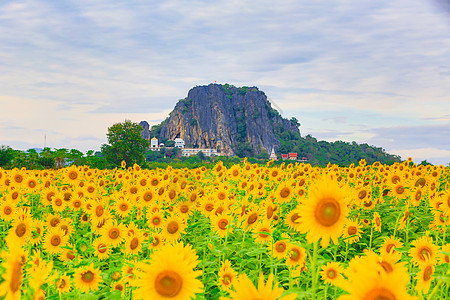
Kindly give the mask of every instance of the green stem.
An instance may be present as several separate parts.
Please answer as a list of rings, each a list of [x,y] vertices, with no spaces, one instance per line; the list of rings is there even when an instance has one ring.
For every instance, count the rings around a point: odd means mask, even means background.
[[[312,275],[312,299],[314,300],[316,299],[317,285],[317,266],[316,268],[318,249],[319,243],[318,241],[314,243],[314,245],[313,256],[311,265]]]
[[[370,239],[369,246],[370,251],[372,248],[372,244],[373,234],[373,230],[374,226],[372,224],[371,229]]]

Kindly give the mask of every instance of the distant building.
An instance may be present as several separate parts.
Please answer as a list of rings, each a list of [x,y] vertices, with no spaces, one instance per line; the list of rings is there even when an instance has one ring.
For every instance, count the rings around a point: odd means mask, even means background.
[[[272,150],[270,155],[269,158],[270,160],[274,159],[272,160],[277,160],[277,157],[274,150],[274,147],[272,147]]]
[[[308,161],[307,157],[303,157],[298,161],[301,162],[307,162]]]
[[[150,141],[150,149],[153,151],[159,151],[160,149],[159,145],[158,144],[158,139],[155,137],[153,137]]]
[[[288,154],[282,154],[282,159],[284,160],[288,159],[289,155],[288,157]]]
[[[289,159],[292,160],[297,160],[298,156],[297,158],[297,153],[289,153]]]
[[[174,141],[175,143],[175,147],[182,149],[185,148],[185,144],[184,140],[180,138],[176,138]]]
[[[218,153],[216,149],[211,149],[193,148],[181,148],[182,156],[186,157],[198,154],[200,152],[202,152],[205,156],[209,157],[210,156],[218,155]]]

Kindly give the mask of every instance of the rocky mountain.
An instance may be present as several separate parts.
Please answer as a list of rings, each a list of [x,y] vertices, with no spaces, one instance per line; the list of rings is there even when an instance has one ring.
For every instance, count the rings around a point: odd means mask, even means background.
[[[256,87],[244,87],[238,88],[231,85],[211,84],[206,86],[198,86],[191,89],[186,98],[179,100],[169,117],[161,124],[153,127],[151,132],[148,128],[148,122],[141,122],[144,137],[149,138],[153,134],[162,140],[173,140],[180,137],[185,141],[186,147],[213,148],[218,148],[223,155],[255,156],[263,151],[271,152],[272,147],[278,148],[281,143],[276,133],[285,132],[290,136],[300,137],[299,124],[295,117],[290,120],[284,118],[272,107],[265,94]]]

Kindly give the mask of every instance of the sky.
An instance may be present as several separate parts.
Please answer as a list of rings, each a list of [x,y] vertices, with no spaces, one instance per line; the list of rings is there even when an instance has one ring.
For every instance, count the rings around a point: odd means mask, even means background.
[[[357,142],[376,146],[407,159],[410,155],[417,164],[426,159],[433,164],[450,164],[450,5],[448,0],[372,0],[344,1],[334,0],[300,1],[294,0],[264,1],[228,0],[224,1],[78,0],[2,0],[0,4],[0,144],[23,150],[43,147],[77,149],[82,151],[97,150],[106,142],[107,127],[126,120],[137,122],[144,120],[153,126],[165,119],[178,100],[186,97],[191,88],[216,82],[242,86],[258,86],[285,118],[296,117],[301,124],[300,131],[303,136],[310,134],[319,140]]]

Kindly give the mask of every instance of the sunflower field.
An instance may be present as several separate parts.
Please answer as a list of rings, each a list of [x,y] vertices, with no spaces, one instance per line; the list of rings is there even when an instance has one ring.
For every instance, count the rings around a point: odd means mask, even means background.
[[[172,168],[148,170],[137,165],[110,170],[100,170],[82,166],[75,166],[54,170],[0,169],[0,298],[5,299],[257,299],[388,299],[449,299],[450,275],[450,231],[450,168],[441,166],[417,166],[409,158],[406,162],[387,165],[376,163],[369,165],[362,159],[358,165],[317,167],[307,164],[257,165],[244,161],[226,168],[220,161],[211,168],[181,169]]]

